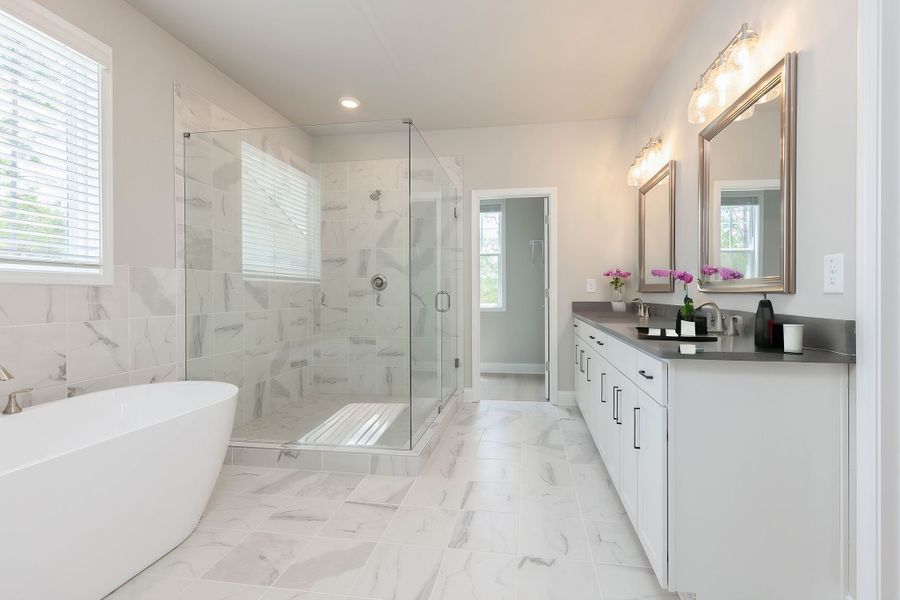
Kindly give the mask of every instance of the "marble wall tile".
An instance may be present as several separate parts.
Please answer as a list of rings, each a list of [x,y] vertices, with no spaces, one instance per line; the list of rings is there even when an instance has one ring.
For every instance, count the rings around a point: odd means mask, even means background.
[[[351,365],[376,365],[376,342],[375,338],[367,337],[349,337],[349,359]]]
[[[67,386],[67,397],[71,397],[84,394],[123,387],[130,385],[129,373],[121,373],[116,375],[72,383],[71,381]]]
[[[244,385],[244,355],[243,351],[238,351],[225,354],[216,354],[213,358],[213,374],[211,378],[217,381],[221,381],[233,384],[240,388]]]
[[[184,267],[189,269],[208,270],[212,270],[213,258],[213,243],[212,230],[195,226],[185,225],[184,230]]]
[[[129,272],[129,317],[151,317],[176,315],[179,270],[151,267],[132,267]]]
[[[212,268],[216,271],[229,272],[239,272],[242,268],[242,256],[241,239],[240,235],[217,230],[213,230]]]
[[[329,452],[323,454],[323,469],[326,471],[332,471],[342,473],[369,473],[369,456],[365,454],[361,454],[341,452]]]
[[[234,312],[230,313],[217,313],[212,316],[212,336],[214,352],[218,354],[233,352],[244,349],[244,314],[240,312]]]
[[[210,271],[186,270],[185,273],[186,310],[188,315],[206,314],[214,311],[213,302],[213,275]]]
[[[184,363],[173,363],[171,364],[140,370],[130,372],[130,385],[136,385],[174,381],[179,381],[185,378],[184,372],[185,368]]]
[[[346,220],[323,220],[320,227],[321,231],[321,247],[324,249],[335,249],[346,248],[348,244],[348,224]]]
[[[213,199],[214,193],[213,188],[208,185],[187,178],[184,182],[183,200],[184,204],[184,223],[189,225],[207,229],[212,228],[212,217]]]
[[[65,384],[66,380],[67,367],[65,338],[67,325],[60,323],[9,327],[0,327],[0,354],[3,358],[3,366],[14,375],[15,379],[7,382],[0,382],[0,397],[4,397],[15,390],[25,388],[41,389]]]
[[[69,382],[79,382],[124,373],[129,370],[129,337],[128,320],[95,321],[67,324],[67,377]]]
[[[102,286],[51,286],[60,289],[65,288],[66,300],[66,314],[68,322],[78,322],[128,318],[129,304],[129,275],[127,266],[116,266],[114,270],[114,285]]]
[[[213,315],[191,315],[186,317],[186,329],[185,333],[187,342],[186,351],[188,360],[212,355],[214,351]]]
[[[321,181],[322,189],[326,191],[340,191],[348,189],[348,165],[345,161],[335,163],[323,163],[321,166]]]
[[[179,334],[178,321],[175,317],[134,318],[129,321],[129,332],[131,348],[131,369],[136,370],[145,369],[175,362],[181,359],[183,348],[179,343]]]
[[[242,311],[244,306],[243,298],[244,290],[243,277],[241,273],[230,273],[214,272],[211,277],[212,297],[212,312],[225,312]]]
[[[352,249],[375,248],[379,229],[381,222],[377,222],[372,219],[350,219],[347,226],[348,248]]]
[[[239,193],[230,193],[223,191],[214,189],[212,201],[212,228],[234,234],[242,234],[242,205],[241,198]]]
[[[320,283],[319,294],[320,292],[320,305],[324,307],[337,308],[349,308],[349,288],[350,284],[349,280],[343,278],[339,279],[330,279],[323,278]]]
[[[348,164],[349,186],[349,191],[371,191],[377,189],[376,168],[376,163],[373,159],[366,161],[353,161]]]
[[[321,214],[323,219],[332,220],[344,220],[348,218],[349,214],[348,205],[349,207],[348,193],[344,190],[329,190],[327,189],[322,192],[322,197]]]
[[[262,280],[246,279],[243,279],[243,290],[244,308],[248,311],[263,310],[269,308],[269,289],[268,282]]]
[[[65,290],[62,286],[48,285],[16,284],[2,284],[0,288],[0,326],[23,325],[64,322],[66,318]]]

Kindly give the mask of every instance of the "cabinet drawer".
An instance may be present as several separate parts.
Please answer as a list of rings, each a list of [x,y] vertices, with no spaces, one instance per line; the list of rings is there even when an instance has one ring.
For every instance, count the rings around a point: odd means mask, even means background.
[[[637,352],[636,355],[634,378],[639,387],[650,396],[662,404],[666,406],[666,388],[665,384],[666,380],[666,367],[664,363],[641,352]]]
[[[607,360],[623,374],[633,381],[637,379],[636,360],[637,351],[633,348],[611,336],[608,336],[604,344],[605,351],[604,355]]]
[[[607,335],[596,328],[580,320],[576,320],[574,324],[576,336],[587,344],[602,354]]]

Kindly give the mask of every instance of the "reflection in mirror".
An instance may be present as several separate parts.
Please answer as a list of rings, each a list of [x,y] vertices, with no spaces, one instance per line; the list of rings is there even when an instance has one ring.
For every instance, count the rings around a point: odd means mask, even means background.
[[[700,241],[701,291],[742,292],[794,292],[794,218],[796,90],[796,53],[790,53],[752,86],[714,121],[700,133],[700,172],[701,232]]]
[[[781,199],[780,164],[781,124],[779,102],[756,104],[754,113],[750,118],[732,123],[709,142],[709,187],[711,191],[709,219],[709,264],[716,267],[726,267],[740,272],[748,279],[779,276],[781,260]]]
[[[674,281],[659,283],[659,278],[653,277],[649,271],[656,269],[674,269],[674,210],[675,188],[675,162],[671,161],[641,187],[639,193],[639,292],[674,292]]]

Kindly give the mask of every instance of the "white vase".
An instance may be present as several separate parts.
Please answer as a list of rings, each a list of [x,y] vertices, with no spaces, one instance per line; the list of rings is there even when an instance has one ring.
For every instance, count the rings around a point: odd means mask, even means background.
[[[612,301],[611,304],[614,312],[622,312],[622,313],[626,312],[626,303],[623,301]]]

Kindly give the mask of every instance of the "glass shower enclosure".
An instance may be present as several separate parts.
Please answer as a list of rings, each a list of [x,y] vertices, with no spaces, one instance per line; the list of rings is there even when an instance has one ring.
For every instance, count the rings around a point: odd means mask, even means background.
[[[448,402],[460,393],[459,344],[459,296],[462,262],[460,176],[454,159],[438,159],[410,120],[194,132],[184,135],[183,258],[184,267],[186,379],[227,381],[241,388],[232,442],[244,445],[314,446],[412,449]]]

